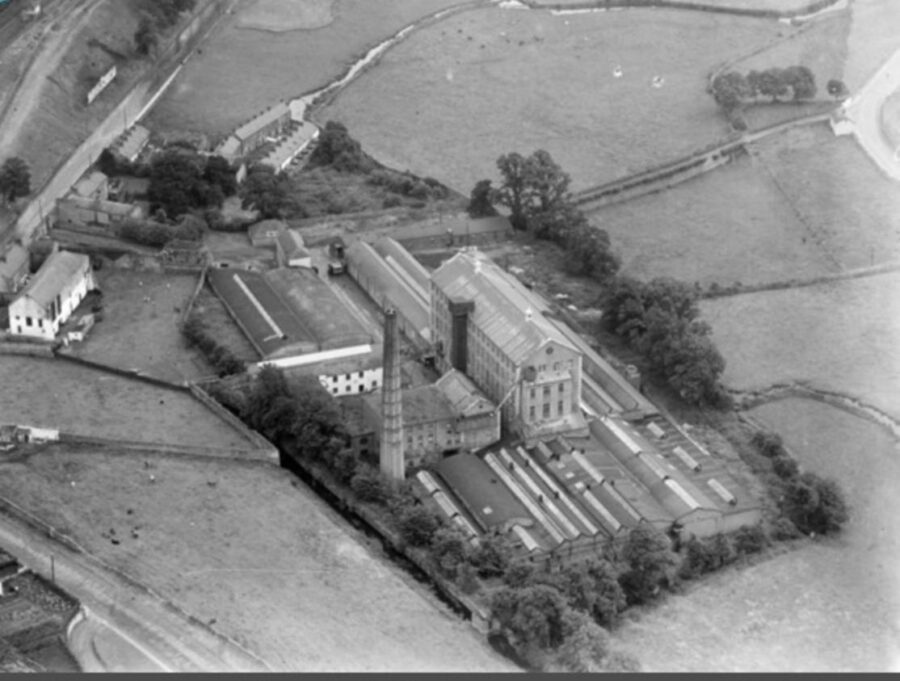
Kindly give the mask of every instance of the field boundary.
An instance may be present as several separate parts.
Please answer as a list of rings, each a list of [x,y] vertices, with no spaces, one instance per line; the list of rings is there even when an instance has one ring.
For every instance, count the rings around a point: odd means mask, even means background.
[[[816,13],[835,4],[841,0],[811,0],[801,7],[794,10],[775,10],[720,6],[696,2],[688,2],[681,0],[589,0],[581,2],[539,3],[534,0],[520,0],[521,3],[534,10],[551,10],[555,11],[620,8],[643,8],[652,7],[700,11],[748,16],[759,18],[772,18],[776,19],[801,17]]]
[[[138,441],[123,439],[98,437],[60,431],[59,436],[59,442],[65,444],[90,445],[113,449],[120,449],[152,455],[178,455],[178,459],[190,459],[207,462],[211,459],[231,462],[248,463],[273,463],[271,458],[249,459],[245,456],[257,454],[260,450],[256,448],[241,449],[237,448],[220,448],[197,445],[186,445]]]
[[[644,170],[619,179],[573,193],[572,198],[575,205],[596,204],[603,206],[631,199],[666,189],[728,163],[742,153],[746,153],[745,145],[792,128],[826,122],[831,119],[832,112],[815,114],[771,125],[756,131],[745,133],[736,139],[716,142],[680,158]]]
[[[852,415],[886,428],[896,440],[900,440],[900,422],[877,408],[862,401],[844,394],[812,387],[804,383],[789,383],[787,384],[777,384],[760,390],[748,391],[730,391],[739,403],[739,408],[744,411],[769,403],[791,398],[800,398],[814,400],[842,410]],[[740,415],[755,425],[759,424],[758,420],[744,412]]]
[[[213,398],[199,385],[195,382],[190,382],[188,388],[193,396],[209,409],[236,429],[260,451],[266,451],[268,456],[276,461],[279,461],[279,451],[275,446],[260,434],[247,426],[238,418]]]

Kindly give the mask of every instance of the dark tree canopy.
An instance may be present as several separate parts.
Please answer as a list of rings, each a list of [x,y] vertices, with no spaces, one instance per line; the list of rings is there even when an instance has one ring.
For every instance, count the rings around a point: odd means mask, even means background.
[[[527,227],[528,212],[527,199],[528,195],[527,160],[517,151],[498,157],[497,164],[502,179],[501,185],[495,193],[495,200],[504,205],[511,211],[510,220],[514,228],[524,231]]]
[[[242,207],[247,208],[253,208],[259,211],[262,218],[281,218],[288,205],[289,201],[289,180],[276,173],[271,167],[263,165],[256,165],[251,168],[241,188]]]
[[[712,91],[714,99],[721,107],[727,111],[734,109],[740,105],[743,101],[751,95],[753,90],[748,80],[742,74],[731,71],[719,75],[713,80],[712,87]]]
[[[643,603],[654,597],[663,583],[667,581],[678,560],[672,551],[670,541],[658,530],[648,525],[639,525],[631,530],[623,548],[622,556],[629,569],[620,577],[620,582],[630,602]]]
[[[549,586],[536,585],[519,589],[503,588],[494,594],[491,604],[491,612],[503,630],[512,637],[515,646],[526,651],[530,649],[545,650],[555,649],[563,642],[565,634],[564,619],[568,610],[563,597],[557,589]]]
[[[402,509],[399,514],[398,524],[401,535],[408,544],[419,547],[428,546],[440,526],[440,522],[433,512],[420,505],[412,505]]]
[[[827,479],[810,472],[801,474],[790,483],[786,492],[784,504],[787,515],[800,531],[807,533],[829,534],[837,532],[849,518],[849,511],[841,489],[834,480]]]
[[[491,180],[487,179],[483,179],[476,183],[471,193],[467,211],[470,216],[474,218],[489,217],[497,215],[497,212],[493,205],[493,196],[494,192]]]
[[[849,93],[848,89],[842,80],[832,79],[827,82],[826,88],[829,95],[838,98],[845,98]]]
[[[195,208],[205,208],[222,204],[223,196],[221,190],[215,189],[203,178],[205,160],[194,151],[177,148],[170,148],[154,157],[151,163],[148,197],[154,205],[162,208],[168,218],[173,219]]]
[[[145,16],[141,19],[133,37],[134,39],[136,51],[141,55],[147,56],[156,48],[159,39],[158,32],[156,27],[150,18]]]
[[[30,171],[25,161],[18,157],[13,157],[6,159],[0,169],[0,191],[8,202],[14,201],[17,198],[28,195],[31,191],[31,180]]]
[[[211,185],[218,186],[224,196],[229,197],[235,194],[238,187],[235,170],[227,160],[223,156],[214,155],[207,159],[205,168],[203,174],[203,179]]]
[[[337,121],[328,121],[322,130],[315,148],[309,157],[309,165],[313,167],[318,166],[329,166],[339,171],[346,172],[368,172],[374,169],[374,163],[362,150],[360,143],[351,137],[345,125]]]

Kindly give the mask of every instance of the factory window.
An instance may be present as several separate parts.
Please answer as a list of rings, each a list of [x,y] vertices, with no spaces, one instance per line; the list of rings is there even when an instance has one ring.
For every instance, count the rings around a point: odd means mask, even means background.
[[[558,391],[560,394],[564,393],[565,389],[565,382],[561,382],[558,387]]]
[[[31,325],[32,327],[32,317],[28,316],[26,316],[26,325],[30,327]]]
[[[533,404],[529,409],[529,419],[533,421],[534,420],[536,416],[535,407]]]
[[[332,391],[333,393],[334,394],[338,394],[338,388],[334,387]]]
[[[364,372],[362,371],[359,372],[359,377],[362,378],[364,377]]]
[[[550,397],[551,391],[550,385],[549,387],[545,385],[543,388],[543,394],[544,398],[546,398]]]
[[[337,376],[332,376],[334,384],[335,383],[337,383],[339,379],[338,378]]]
[[[352,374],[348,373],[346,375],[346,380],[351,380],[351,375]]]
[[[358,390],[361,394],[364,390],[364,385],[362,384],[361,383],[358,387]]]
[[[360,438],[360,445],[364,445],[368,444],[368,438],[367,436],[363,436],[361,437]]]
[[[554,362],[552,366],[553,366],[553,371],[559,371],[559,362]]]
[[[542,415],[545,419],[550,417],[550,404],[548,403],[544,403],[542,409]]]
[[[564,412],[564,404],[562,400],[561,400],[559,401],[558,402],[558,416],[562,416]]]
[[[377,380],[373,380],[372,383],[372,387],[373,389],[377,388],[378,384],[378,382]]]

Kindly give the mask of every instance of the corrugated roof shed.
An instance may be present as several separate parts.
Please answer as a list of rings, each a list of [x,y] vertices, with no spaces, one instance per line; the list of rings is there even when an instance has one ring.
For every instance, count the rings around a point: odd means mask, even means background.
[[[365,279],[363,286],[367,291],[372,290],[372,296],[381,307],[386,302],[399,311],[408,322],[425,338],[430,338],[430,308],[398,274],[383,259],[370,244],[357,240],[346,249],[346,257],[350,265],[351,273],[358,279]]]
[[[475,385],[467,376],[455,369],[451,369],[434,384],[446,397],[458,414],[468,417],[489,413],[495,411],[495,406]]]
[[[517,366],[548,341],[554,341],[565,347],[577,351],[565,335],[545,318],[540,310],[544,304],[535,297],[517,279],[500,268],[486,255],[476,250],[460,251],[431,275],[434,283],[450,300],[474,301],[475,307],[470,320]]]
[[[263,276],[282,299],[286,301],[304,325],[312,334],[322,349],[328,349],[370,344],[373,339],[366,331],[362,324],[344,305],[330,287],[311,270],[282,268],[266,272]]]
[[[27,296],[42,306],[48,305],[59,294],[63,287],[69,283],[82,271],[90,268],[90,259],[87,255],[64,251],[59,251],[50,255],[40,269],[24,289],[20,292],[19,297]]]

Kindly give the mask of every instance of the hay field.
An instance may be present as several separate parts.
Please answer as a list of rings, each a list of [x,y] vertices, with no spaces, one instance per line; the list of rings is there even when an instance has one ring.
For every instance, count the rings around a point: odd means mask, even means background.
[[[572,189],[598,184],[679,156],[723,137],[727,132],[726,122],[705,90],[707,75],[718,63],[765,44],[786,28],[776,22],[674,10],[636,10],[559,15],[541,11],[516,11],[490,8],[461,13],[411,35],[315,115],[319,121],[341,119],[372,155],[388,165],[438,179],[467,194],[478,179],[496,177],[495,161],[499,155],[515,150],[526,154],[545,148],[573,178]],[[661,88],[651,86],[654,76],[664,78]],[[622,66],[622,78],[613,77],[615,65]]]
[[[181,335],[179,325],[180,315],[187,305],[197,283],[197,275],[180,275],[106,268],[95,272],[98,286],[103,292],[103,320],[94,325],[85,341],[71,345],[67,352],[82,358],[122,369],[138,369],[148,376],[176,383],[208,376],[212,371],[199,354],[187,348]]]
[[[856,92],[900,46],[898,38],[897,27],[900,23],[900,4],[892,0],[858,0],[851,3],[852,20],[848,43],[847,61],[844,72],[844,80],[851,92]]]
[[[743,157],[728,165],[662,192],[594,210],[587,214],[593,223],[609,232],[614,249],[622,256],[624,274],[647,280],[660,276],[669,276],[691,283],[730,285],[738,281],[746,285],[820,275],[836,270],[823,252],[804,239],[809,235],[785,198],[776,191],[771,180],[751,158]]]
[[[261,656],[278,671],[515,671],[511,664],[495,654],[471,627],[450,613],[400,569],[389,563],[316,495],[284,470],[270,466],[235,466],[215,461],[198,464],[167,457],[154,458],[156,482],[150,485],[141,461],[91,450],[70,450],[56,445],[20,462],[0,464],[0,492],[57,527],[62,527],[93,554],[137,578],[192,615]],[[111,529],[122,543],[113,546]]]
[[[453,5],[460,4],[460,0],[393,0],[389,3],[369,0],[335,0],[329,11],[334,20],[315,29],[278,32],[241,27],[248,16],[252,19],[261,9],[253,4],[242,4],[234,15],[227,17],[186,66],[145,120],[145,124],[157,131],[192,131],[221,136],[279,100],[288,100],[323,87],[340,76],[370,49],[416,20]],[[295,20],[295,0],[274,5],[288,24]],[[268,24],[277,18],[271,8],[264,8]]]
[[[900,418],[900,353],[900,273],[892,273],[795,289],[764,292],[701,302],[702,317],[713,327],[713,339],[727,363],[723,381],[730,387],[742,390],[762,389],[777,383],[803,382],[815,387],[850,395],[876,407],[896,418]]]
[[[900,261],[900,194],[895,183],[886,177],[851,137],[835,138],[826,125],[799,128],[759,142],[754,145],[761,163],[774,180],[781,194],[790,201],[813,236],[814,240],[846,270],[885,263]]]
[[[152,443],[230,448],[246,448],[249,444],[242,435],[187,393],[154,386],[146,383],[76,365],[66,361],[4,355],[0,357],[0,412],[3,422],[47,427],[78,435]]]
[[[616,633],[614,639],[638,654],[647,671],[772,672],[823,672],[900,671],[900,580],[895,569],[900,559],[900,535],[892,521],[900,511],[896,488],[900,475],[900,447],[883,428],[827,405],[813,400],[787,399],[756,408],[750,413],[781,434],[805,468],[840,480],[852,510],[852,518],[839,537],[804,545],[749,567],[726,571],[689,588],[687,595],[669,598],[661,607],[646,612]]]

